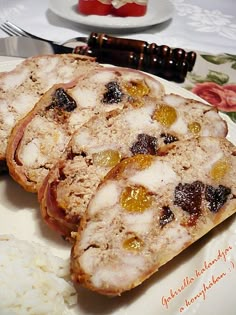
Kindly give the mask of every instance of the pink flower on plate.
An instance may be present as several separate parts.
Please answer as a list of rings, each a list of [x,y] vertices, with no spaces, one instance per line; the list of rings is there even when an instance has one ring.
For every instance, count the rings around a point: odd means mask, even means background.
[[[226,85],[222,86],[212,82],[206,82],[202,83],[196,84],[192,91],[194,93],[208,102],[212,105],[216,107],[220,110],[227,112],[235,112],[236,110],[236,84]]]

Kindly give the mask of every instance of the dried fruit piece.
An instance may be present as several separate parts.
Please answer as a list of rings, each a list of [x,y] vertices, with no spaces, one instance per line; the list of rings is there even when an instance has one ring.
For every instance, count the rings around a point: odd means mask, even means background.
[[[170,127],[176,120],[177,118],[177,114],[175,108],[171,107],[172,106],[161,104],[155,111],[152,118],[153,119],[157,121],[162,125],[166,127]]]
[[[230,167],[230,166],[227,160],[226,159],[222,159],[214,163],[214,164],[210,172],[210,175],[213,180],[217,181],[223,178],[228,171],[229,171]]]
[[[177,137],[172,135],[168,133],[161,133],[161,134],[160,136],[165,139],[163,140],[165,144],[169,144],[171,143],[179,140]]]
[[[218,188],[214,188],[213,186],[207,185],[206,188],[205,193],[205,197],[206,199],[209,203],[209,207],[210,211],[215,213],[219,211],[219,210],[224,204],[227,200],[229,194],[231,194],[231,189],[220,184]]]
[[[132,99],[131,105],[135,108],[139,108],[143,106],[144,106],[144,101],[140,98],[138,99]]]
[[[169,207],[170,206],[164,206],[162,209],[160,217],[160,226],[162,227],[166,225],[167,223],[171,222],[174,218],[174,214]]]
[[[129,95],[135,98],[140,97],[142,97],[149,94],[150,92],[150,88],[144,83],[146,82],[140,81],[133,81],[126,84],[125,87],[126,90]]]
[[[52,101],[50,105],[46,107],[46,110],[53,109],[55,108],[69,112],[73,111],[77,106],[77,105],[74,99],[68,94],[67,94],[63,88],[58,88],[55,92],[53,96]]]
[[[204,188],[204,184],[200,181],[196,181],[190,184],[188,183],[185,184],[179,183],[176,187],[175,189],[174,204],[181,207],[182,209],[190,214],[200,214],[201,210],[202,197],[202,193]]]
[[[123,246],[126,250],[134,251],[138,251],[142,250],[142,249],[144,245],[143,241],[139,238],[137,236],[133,236],[135,237],[132,237],[124,241]]]
[[[106,84],[107,91],[108,92],[104,93],[102,102],[105,103],[111,104],[114,103],[118,103],[122,101],[123,94],[121,89],[117,82],[113,81]]]
[[[152,155],[144,154],[139,154],[134,156],[134,162],[137,163],[139,168],[142,169],[148,168],[151,164],[153,160],[153,156]]]
[[[139,134],[137,138],[137,142],[134,143],[130,149],[133,155],[140,154],[148,154],[155,155],[157,152],[157,138],[155,137],[150,136],[146,134]]]
[[[119,163],[121,159],[121,156],[119,152],[114,150],[105,150],[100,152],[92,154],[93,162],[94,164],[99,166],[106,167],[112,167]]]
[[[201,126],[200,123],[196,122],[192,122],[188,124],[188,128],[191,133],[195,134],[199,134],[201,130]]]
[[[126,210],[130,212],[142,212],[146,210],[150,207],[152,203],[152,199],[145,188],[141,186],[134,187],[128,186],[122,192],[120,198],[120,205]]]

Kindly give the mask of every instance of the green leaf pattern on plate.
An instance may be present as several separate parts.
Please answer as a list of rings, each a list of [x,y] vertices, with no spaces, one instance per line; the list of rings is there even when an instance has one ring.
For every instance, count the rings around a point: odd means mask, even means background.
[[[235,68],[236,64],[236,55],[228,54],[212,55],[208,55],[202,54],[201,56],[207,61],[214,64],[219,65],[227,63],[232,63],[232,68],[236,69]]]
[[[229,76],[226,74],[221,72],[210,70],[209,71],[206,77],[206,81],[213,82],[214,82],[221,85],[226,84],[229,80]]]
[[[236,123],[236,112],[224,112],[225,114],[229,116],[234,123]]]

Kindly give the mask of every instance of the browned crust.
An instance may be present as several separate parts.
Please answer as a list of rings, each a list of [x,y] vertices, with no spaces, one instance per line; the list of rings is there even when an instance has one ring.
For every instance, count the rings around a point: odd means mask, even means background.
[[[51,186],[50,175],[56,171],[56,165],[51,171],[51,173],[47,175],[42,184],[38,192],[38,199],[40,206],[41,215],[46,224],[53,230],[60,234],[67,240],[72,242],[71,232],[76,231],[79,222],[75,222],[71,219],[66,216],[64,209],[58,209],[56,205],[52,204],[51,192],[52,194]],[[63,164],[63,160],[58,162]]]

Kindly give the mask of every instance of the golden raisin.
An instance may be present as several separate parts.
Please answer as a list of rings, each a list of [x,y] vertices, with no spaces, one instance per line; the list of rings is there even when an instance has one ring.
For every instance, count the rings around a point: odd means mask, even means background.
[[[199,134],[201,130],[201,125],[197,122],[192,122],[188,124],[188,128],[191,133],[195,134]]]
[[[137,155],[127,158],[124,159],[113,168],[107,173],[106,178],[118,179],[122,178],[122,176],[126,171],[127,169],[129,173],[130,168],[136,170],[143,170],[151,166],[154,157],[153,155],[143,154],[137,154]]]
[[[112,167],[119,163],[121,158],[120,154],[118,151],[112,150],[106,150],[96,153],[95,153],[92,155],[93,159],[93,163],[96,165],[104,167]]]
[[[152,163],[153,159],[153,156],[152,155],[144,154],[139,154],[133,157],[134,163],[135,161],[138,165],[140,169],[144,169],[149,167]]]
[[[217,181],[223,178],[225,175],[229,170],[230,166],[227,160],[222,159],[214,163],[214,164],[210,172],[210,175],[213,180]]]
[[[142,240],[136,236],[134,237],[132,237],[124,241],[123,246],[126,250],[134,251],[138,251],[142,250],[144,244]]]
[[[144,104],[144,102],[140,99],[133,99],[132,102],[132,106],[136,108],[139,108],[143,106]]]
[[[144,82],[140,81],[135,81],[137,82],[130,82],[125,85],[125,88],[128,94],[133,97],[142,97],[149,94],[150,90],[150,89]]]
[[[127,186],[122,192],[120,198],[120,205],[126,210],[130,212],[142,212],[149,208],[151,206],[152,200],[150,195],[148,195],[147,191],[145,188],[141,186],[137,187],[133,187]]]
[[[166,127],[169,127],[176,121],[177,117],[176,109],[168,105],[160,105],[155,111],[152,118],[157,121],[161,124]]]

